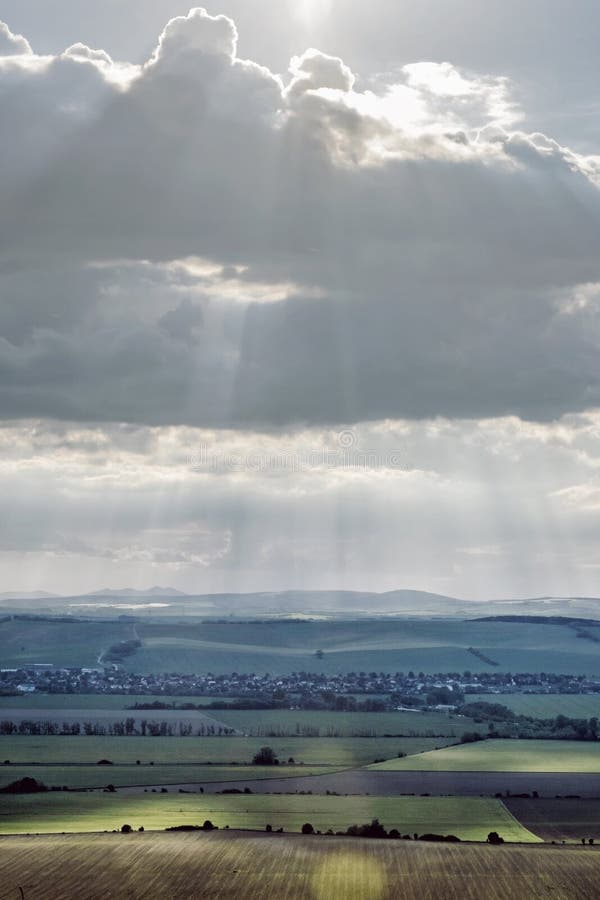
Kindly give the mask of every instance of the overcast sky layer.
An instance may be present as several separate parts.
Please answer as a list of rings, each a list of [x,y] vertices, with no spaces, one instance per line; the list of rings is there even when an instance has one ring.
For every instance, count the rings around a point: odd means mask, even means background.
[[[514,595],[600,594],[600,455],[600,145],[597,88],[600,64],[593,40],[600,18],[593,2],[495,2],[430,0],[417,3],[226,0],[207,11],[164,0],[112,2],[0,0],[0,192],[0,488],[5,512],[0,523],[1,589],[72,591],[165,583],[190,591],[413,587],[477,599]]]

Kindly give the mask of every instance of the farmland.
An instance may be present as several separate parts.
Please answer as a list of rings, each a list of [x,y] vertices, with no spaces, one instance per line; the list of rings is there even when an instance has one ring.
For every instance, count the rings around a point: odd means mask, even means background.
[[[545,840],[577,840],[593,838],[597,842],[600,838],[600,799],[588,799],[584,800],[563,798],[557,799],[537,799],[533,800],[516,798],[512,798],[504,801],[508,808],[518,820]]]
[[[95,707],[93,696],[89,698],[88,705],[84,708],[79,697],[70,695],[71,706],[45,707],[41,696],[36,707],[23,705],[0,711],[0,718],[18,723],[23,720],[50,721],[61,727],[63,723],[90,722],[106,727],[115,721],[132,720],[139,735],[142,721],[170,723],[177,734],[179,723],[191,726],[193,735],[203,734],[210,727],[217,736],[230,729],[250,737],[295,737],[300,736],[349,738],[354,737],[415,736],[448,738],[447,744],[458,738],[465,730],[471,730],[477,726],[473,719],[436,712],[336,712],[321,710],[297,710],[279,709],[257,710],[210,710],[206,712],[195,710],[117,710],[108,705]]]
[[[267,823],[276,828],[299,832],[303,823],[309,820],[317,830],[344,830],[352,824],[369,821],[376,816],[386,828],[396,827],[404,833],[422,833],[435,831],[455,835],[465,840],[482,841],[494,829],[510,841],[534,842],[538,839],[519,824],[499,800],[479,798],[437,798],[359,797],[255,794],[247,795],[182,794],[109,794],[101,793],[52,793],[1,797],[0,833],[92,832],[119,828],[125,821],[137,829],[143,825],[146,830],[159,830],[173,825],[200,824],[207,818],[220,827],[264,830]]]
[[[559,715],[575,718],[581,718],[600,717],[600,694],[583,695],[579,694],[503,694],[497,695],[481,694],[467,696],[468,703],[482,701],[502,704],[518,714],[545,719],[553,718]]]
[[[141,673],[210,671],[218,675],[234,671],[255,673],[314,671],[329,673],[344,671],[421,671],[428,672],[476,670],[573,672],[585,674],[600,673],[600,644],[578,639],[574,630],[566,625],[486,621],[383,619],[355,621],[329,621],[205,622],[192,620],[184,622],[138,621],[135,634],[131,623],[97,620],[89,622],[24,618],[0,621],[0,639],[4,648],[3,663],[6,667],[41,661],[61,665],[96,666],[98,657],[112,645],[139,635],[141,646],[123,662],[128,670]],[[483,656],[473,656],[473,647]]]
[[[40,764],[33,766],[0,766],[0,788],[27,776],[34,777],[50,788],[66,786],[70,789],[105,788],[109,783],[118,788],[126,786],[163,786],[186,784],[204,784],[216,782],[249,782],[261,779],[272,779],[274,771],[272,767],[246,766],[192,765],[147,765],[111,766],[57,765],[49,766]],[[301,768],[291,767],[281,767],[277,769],[277,779],[283,779],[316,776],[337,771],[335,767],[306,766]]]
[[[137,900],[147,897],[175,897],[185,900],[198,897],[257,900],[391,900],[401,895],[405,900],[507,900],[510,896],[538,900],[551,896],[561,900],[584,900],[596,895],[599,856],[594,849],[523,846],[492,847],[475,845],[455,846],[418,843],[254,834],[219,832],[208,834],[160,834],[49,836],[37,838],[13,837],[0,840],[3,868],[0,899],[9,900],[19,895],[17,885],[26,886],[26,900],[57,900],[66,896],[77,896],[78,900],[99,900],[116,894]]]
[[[0,696],[0,718],[10,718],[13,709],[27,714],[31,718],[40,718],[42,714],[54,711],[58,714],[61,710],[84,709],[88,711],[103,710],[124,713],[137,703],[149,704],[155,701],[164,702],[176,702],[178,706],[189,702],[198,705],[205,705],[215,700],[215,696],[187,696],[165,697],[165,695],[105,694],[98,693],[90,694],[31,693],[14,696]],[[219,711],[207,711],[209,715],[219,718]],[[228,697],[228,702],[237,699]],[[187,716],[187,710],[180,713]],[[119,718],[124,716],[113,716]]]
[[[372,767],[378,770],[484,772],[533,772],[600,773],[600,743],[564,741],[508,740],[490,740],[469,744],[464,744],[401,759],[392,759]]]
[[[474,721],[469,718],[452,716],[437,712],[334,712],[321,710],[219,710],[211,714],[230,727],[250,735],[266,736],[302,734],[303,730],[309,729],[321,736],[332,734],[336,736],[382,736],[387,734],[413,736],[444,736],[457,739],[465,730],[476,728]]]
[[[144,766],[152,762],[156,764],[249,763],[266,740],[260,738],[224,737],[187,738],[54,736],[2,736],[0,740],[0,762],[8,758],[12,763],[94,764],[106,757],[116,764],[135,764],[138,759]],[[334,765],[340,767],[353,767],[372,763],[375,758],[384,759],[397,756],[399,752],[420,753],[444,745],[444,739],[419,738],[293,738],[270,739],[269,744],[283,763],[291,757],[298,763],[309,765]]]

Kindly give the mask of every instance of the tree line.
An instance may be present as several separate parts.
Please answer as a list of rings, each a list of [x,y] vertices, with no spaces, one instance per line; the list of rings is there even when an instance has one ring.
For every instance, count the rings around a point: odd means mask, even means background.
[[[235,729],[222,725],[203,723],[195,727],[191,722],[176,722],[140,720],[138,724],[135,719],[131,717],[125,719],[106,722],[94,721],[83,721],[61,722],[50,720],[23,720],[16,722],[6,719],[0,721],[0,735],[51,736],[104,736],[195,737],[216,737],[229,736],[235,734]]]

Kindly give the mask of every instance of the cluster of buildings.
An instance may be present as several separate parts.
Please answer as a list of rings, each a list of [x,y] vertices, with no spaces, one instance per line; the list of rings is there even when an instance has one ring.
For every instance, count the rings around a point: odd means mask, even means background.
[[[324,691],[336,695],[386,695],[393,698],[396,706],[420,706],[419,700],[437,692],[439,703],[450,702],[461,695],[488,693],[492,695],[515,693],[600,693],[600,679],[581,675],[562,675],[543,673],[462,672],[431,674],[413,671],[392,673],[356,672],[332,675],[310,672],[301,672],[284,675],[231,673],[227,674],[185,674],[181,673],[147,674],[130,673],[115,665],[95,668],[58,668],[49,663],[35,663],[25,667],[0,670],[0,694],[23,694],[36,692],[70,694],[127,694],[226,698],[263,697],[284,700],[287,695],[321,695]]]

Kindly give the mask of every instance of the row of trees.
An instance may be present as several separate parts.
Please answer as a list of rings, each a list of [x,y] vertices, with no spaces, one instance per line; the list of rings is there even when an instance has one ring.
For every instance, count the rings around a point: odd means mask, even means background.
[[[471,717],[477,722],[488,721],[488,737],[505,738],[595,741],[600,739],[599,721],[597,717],[582,719],[572,718],[562,715],[549,719],[545,719],[516,714],[513,710],[501,704],[481,701],[462,705],[459,709],[460,714]],[[485,736],[480,735],[476,740]]]
[[[416,840],[454,843],[461,841],[456,835],[445,835],[433,833],[415,834],[402,834],[396,827],[387,831],[377,818],[368,823],[359,825],[353,824],[345,831],[338,831],[334,834],[341,836],[350,836],[366,838]],[[320,831],[316,831],[311,823],[305,823],[300,830],[305,835],[322,834]],[[335,833],[331,829],[326,832],[327,836]]]
[[[9,720],[0,720],[0,735],[28,735],[39,736],[57,735],[116,736],[185,737],[199,736],[204,737],[232,735],[236,731],[229,727],[202,723],[195,728],[191,722],[174,722],[141,720],[138,724],[134,718],[106,722],[97,721],[71,722],[61,722],[50,720],[23,720],[16,722]]]

